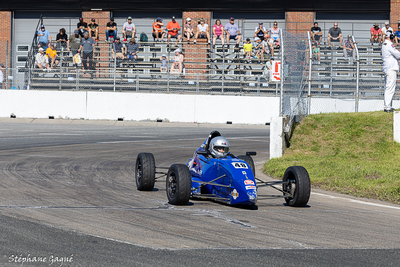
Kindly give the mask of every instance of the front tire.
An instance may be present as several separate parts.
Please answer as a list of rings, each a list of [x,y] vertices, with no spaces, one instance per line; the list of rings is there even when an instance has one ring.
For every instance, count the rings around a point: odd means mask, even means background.
[[[252,157],[247,155],[239,155],[238,158],[244,161],[248,164],[250,168],[253,173],[254,177],[256,176],[255,171],[255,165]]]
[[[308,202],[310,197],[311,189],[311,185],[309,175],[307,171],[304,167],[300,166],[292,166],[287,168],[283,177],[283,181],[287,183],[283,183],[283,191],[287,193],[291,194],[291,196],[285,198],[286,203],[290,206],[297,207],[301,207],[305,206]]]
[[[135,176],[137,188],[140,191],[149,191],[153,190],[155,182],[155,160],[153,154],[149,153],[139,153],[139,155],[137,156],[135,172]]]
[[[177,205],[185,205],[188,203],[191,191],[191,175],[189,170],[187,166],[183,164],[173,164],[169,169],[167,174],[166,183],[166,190],[168,199],[170,204]]]

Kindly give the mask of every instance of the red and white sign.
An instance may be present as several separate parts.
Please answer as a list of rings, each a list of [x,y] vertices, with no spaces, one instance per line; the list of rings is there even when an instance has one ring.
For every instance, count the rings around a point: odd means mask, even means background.
[[[281,66],[281,62],[279,61],[273,61],[272,66],[272,71],[270,73],[270,81],[275,82],[279,82],[280,80]]]

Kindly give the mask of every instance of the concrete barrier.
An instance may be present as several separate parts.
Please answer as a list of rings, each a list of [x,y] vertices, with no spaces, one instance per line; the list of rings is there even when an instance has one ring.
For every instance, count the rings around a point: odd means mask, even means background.
[[[283,129],[284,125],[284,117],[273,117],[271,118],[270,129],[270,159],[281,157],[283,156],[284,150],[285,148],[284,133]]]
[[[400,143],[400,111],[394,111],[393,118],[393,123],[394,141]]]

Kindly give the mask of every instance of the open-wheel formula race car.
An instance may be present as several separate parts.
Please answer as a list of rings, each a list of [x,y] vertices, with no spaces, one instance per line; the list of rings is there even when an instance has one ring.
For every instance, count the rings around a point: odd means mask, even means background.
[[[258,199],[276,197],[283,197],[289,206],[298,207],[304,207],[308,202],[311,191],[310,179],[308,173],[304,167],[298,166],[290,166],[285,172],[282,181],[264,181],[255,177],[255,168],[253,160],[251,156],[256,155],[256,152],[246,152],[246,155],[236,156],[229,152],[229,142],[217,131],[213,131],[205,141],[195,152],[192,159],[186,164],[174,164],[169,167],[156,167],[153,154],[149,153],[142,153],[138,154],[136,162],[135,174],[137,189],[141,191],[149,191],[153,190],[156,180],[166,176],[166,193],[170,204],[177,205],[186,205],[190,198],[203,198],[225,203],[231,205],[255,205]],[[270,186],[283,194],[277,195],[257,195],[257,187]],[[282,184],[282,188],[275,187]]]

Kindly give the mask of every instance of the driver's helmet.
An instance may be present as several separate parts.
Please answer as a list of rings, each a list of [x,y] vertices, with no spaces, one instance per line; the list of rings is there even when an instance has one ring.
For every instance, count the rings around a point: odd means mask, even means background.
[[[228,140],[221,136],[219,136],[212,139],[209,146],[209,151],[212,156],[216,158],[218,158],[225,157],[229,152],[229,144]]]

